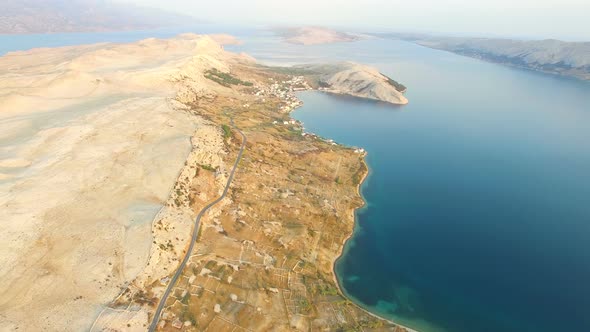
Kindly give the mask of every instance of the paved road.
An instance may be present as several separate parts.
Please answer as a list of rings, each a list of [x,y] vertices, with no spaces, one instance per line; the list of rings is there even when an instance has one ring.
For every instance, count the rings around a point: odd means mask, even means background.
[[[214,201],[205,206],[199,213],[196,218],[191,241],[188,249],[179,267],[170,281],[166,290],[159,302],[158,306],[155,312],[152,322],[149,327],[148,331],[152,332],[156,331],[158,322],[168,297],[177,281],[182,274],[182,272],[186,265],[191,255],[193,249],[198,237],[200,222],[201,217],[213,206],[221,201],[226,196],[232,181],[239,162],[240,161],[247,142],[246,136],[236,127],[232,118],[230,118],[232,127],[238,131],[242,137],[242,143],[237,157],[225,187],[222,195]]]

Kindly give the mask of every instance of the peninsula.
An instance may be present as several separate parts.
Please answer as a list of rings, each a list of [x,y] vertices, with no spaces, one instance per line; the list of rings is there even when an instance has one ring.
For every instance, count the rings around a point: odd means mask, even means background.
[[[0,57],[0,143],[0,215],[4,235],[0,240],[0,293],[0,330],[36,330],[145,331],[155,318],[159,331],[222,331],[239,329],[285,331],[336,330],[409,331],[402,327],[371,315],[344,298],[335,280],[333,265],[354,226],[354,210],[364,204],[357,189],[367,173],[363,150],[345,147],[305,131],[303,125],[288,116],[300,103],[293,92],[329,84],[334,92],[385,100],[404,90],[370,68],[351,63],[301,68],[262,67],[249,57],[228,52],[210,36],[187,34],[168,40],[150,39],[128,44],[100,44],[16,52]],[[346,78],[363,78],[370,87],[359,90],[360,84],[345,84]],[[160,317],[153,317],[167,288],[171,288]],[[169,285],[183,258],[188,257],[176,283]],[[196,225],[197,242],[191,240]]]
[[[320,91],[324,91],[337,94],[342,94],[362,98],[385,102],[398,105],[403,105],[408,103],[407,98],[403,95],[407,89],[404,85],[381,73],[375,68],[351,62],[343,62],[345,63],[317,65],[304,65],[294,67],[297,69],[301,69],[307,72],[310,79]]]

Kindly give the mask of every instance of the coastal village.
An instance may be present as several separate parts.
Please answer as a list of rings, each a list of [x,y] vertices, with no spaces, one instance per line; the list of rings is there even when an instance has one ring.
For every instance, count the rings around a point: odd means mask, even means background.
[[[282,101],[278,109],[278,112],[289,114],[297,108],[303,105],[303,103],[295,94],[296,92],[310,90],[315,90],[308,82],[305,76],[291,76],[290,79],[282,81],[280,83],[271,78],[271,84],[268,91],[262,88],[255,92],[255,96],[260,97],[261,102],[266,102],[264,96],[269,95],[277,98]],[[273,125],[279,125],[290,126],[291,130],[301,132],[301,135],[313,139],[323,139],[321,138],[314,133],[306,132],[304,125],[301,121],[290,118],[281,122],[277,120],[273,121]],[[354,148],[355,153],[364,154],[365,150],[362,148]],[[337,145],[338,144],[331,139],[324,139],[323,140],[333,145]],[[319,87],[318,91],[325,91],[323,87]],[[244,107],[249,107],[249,104],[245,104]]]

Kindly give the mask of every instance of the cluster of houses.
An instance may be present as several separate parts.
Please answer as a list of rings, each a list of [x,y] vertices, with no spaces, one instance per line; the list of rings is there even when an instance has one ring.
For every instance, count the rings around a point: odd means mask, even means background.
[[[289,113],[296,108],[302,105],[302,102],[295,96],[294,92],[298,91],[311,90],[312,88],[307,82],[304,76],[292,76],[290,80],[278,82],[271,78],[273,83],[270,86],[268,91],[263,88],[259,88],[255,95],[261,98],[265,96],[274,96],[280,98],[283,102],[279,110],[281,113]],[[320,137],[315,134],[305,132],[305,128],[303,127],[303,123],[293,119],[281,121],[273,121],[273,125],[279,125],[292,126],[292,130],[298,130],[302,131],[301,135],[308,138],[324,140],[332,145],[337,145],[337,143],[330,139],[325,139]],[[364,154],[365,150],[361,148],[355,148],[354,152],[358,154]],[[250,105],[244,105],[244,107],[248,107]],[[321,87],[320,90],[324,90]]]
[[[292,129],[296,131],[302,131],[305,129],[302,122],[292,119],[288,120],[286,120],[281,122],[279,121],[273,121],[274,126],[275,125],[279,125],[292,126]],[[301,134],[305,136],[305,133]]]
[[[290,80],[278,82],[271,78],[273,82],[269,87],[268,91],[263,88],[259,88],[255,95],[262,98],[264,103],[264,96],[274,96],[279,98],[284,102],[279,109],[280,112],[287,113],[302,105],[302,102],[293,93],[297,91],[309,90],[311,89],[304,76],[292,76]]]

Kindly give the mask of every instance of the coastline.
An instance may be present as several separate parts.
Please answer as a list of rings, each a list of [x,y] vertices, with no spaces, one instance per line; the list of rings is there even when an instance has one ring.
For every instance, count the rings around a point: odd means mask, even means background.
[[[396,102],[385,100],[364,96],[360,94],[347,92],[335,89],[315,89],[312,91],[321,92],[337,96],[352,98],[359,99],[366,101],[372,101],[372,102],[385,104],[391,106],[397,106],[397,107],[406,105],[410,102],[407,101],[403,102]]]
[[[348,98],[351,100],[359,100],[367,102],[371,102],[384,105],[395,108],[396,107],[401,107],[406,105],[409,103],[396,103],[388,101],[377,99],[367,97],[359,95],[347,93],[342,91],[337,90],[317,89],[313,89],[312,91],[323,93],[337,97]]]
[[[358,210],[366,207],[367,202],[362,193],[361,188],[371,173],[370,167],[366,159],[368,152],[365,151],[362,156],[361,162],[365,167],[365,171],[356,187],[357,196],[361,198],[362,204],[352,209],[349,216],[353,222],[353,228],[340,245],[339,251],[332,263],[331,272],[333,280],[337,288],[339,293],[342,297],[367,314],[379,320],[401,328],[408,332],[420,332],[386,318],[380,316],[371,312],[358,303],[351,297],[346,294],[336,274],[336,263],[343,256],[345,247],[349,240],[353,237],[357,221],[356,214]],[[343,97],[344,94],[315,89],[311,89],[306,91],[325,92]],[[300,104],[288,112],[291,119],[295,120],[290,114],[305,104],[298,98]],[[354,98],[368,99],[362,97],[352,96]],[[352,149],[351,147],[347,147],[348,149]]]
[[[498,61],[491,58],[485,55],[472,55],[468,53],[459,52],[451,49],[434,47],[417,43],[414,44],[432,49],[446,52],[460,56],[466,57],[478,60],[489,63],[523,70],[531,72],[544,74],[562,78],[570,79],[583,82],[590,82],[590,75],[586,75],[578,73],[569,73],[562,71],[556,71],[542,69],[541,67],[537,67],[524,65],[519,64],[508,61]]]
[[[351,297],[346,294],[336,274],[336,263],[341,258],[344,253],[344,249],[348,242],[354,235],[357,220],[356,215],[357,211],[367,206],[367,202],[362,193],[361,189],[371,172],[366,159],[368,152],[366,152],[362,157],[362,163],[364,164],[366,169],[361,180],[357,186],[357,193],[362,200],[363,204],[351,210],[351,214],[353,221],[353,229],[345,239],[342,244],[338,255],[332,265],[332,273],[335,283],[340,294],[360,309],[371,316],[378,319],[389,323],[404,329],[408,332],[419,332],[415,330],[389,319],[380,316],[371,312],[358,303]]]

